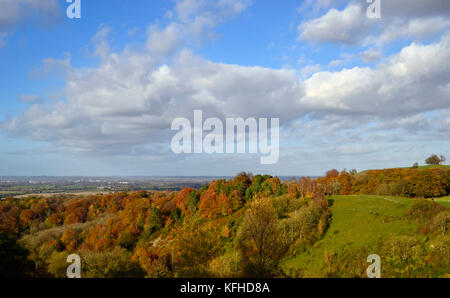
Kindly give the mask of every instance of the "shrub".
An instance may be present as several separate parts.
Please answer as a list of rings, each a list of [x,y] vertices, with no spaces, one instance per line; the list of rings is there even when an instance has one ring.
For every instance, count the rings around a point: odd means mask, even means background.
[[[448,233],[448,232],[450,228],[450,210],[446,210],[439,213],[432,219],[432,228],[444,234]]]
[[[424,221],[432,218],[437,214],[442,211],[446,209],[445,207],[432,201],[427,200],[423,199],[418,199],[409,209],[407,212],[407,217],[418,220],[421,222],[425,222]]]
[[[116,247],[112,251],[99,253],[84,251],[80,252],[82,267],[81,273],[83,278],[137,278],[144,277],[145,273],[141,267],[136,262],[130,261],[131,255],[124,249]]]
[[[69,253],[64,251],[62,252],[57,252],[55,251],[47,261],[48,267],[48,272],[54,276],[52,277],[59,278],[66,278],[67,276],[67,269],[70,264],[67,263],[67,258],[69,255]],[[84,275],[81,276],[84,277]]]

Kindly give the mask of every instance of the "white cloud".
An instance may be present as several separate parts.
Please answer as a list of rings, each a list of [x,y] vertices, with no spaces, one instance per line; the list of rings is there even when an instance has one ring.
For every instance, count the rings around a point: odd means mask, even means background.
[[[357,67],[336,72],[318,72],[305,82],[306,88],[306,96],[302,99],[303,103],[316,109],[323,109],[340,113],[369,114],[381,117],[389,115],[412,114],[430,110],[442,109],[448,106],[449,90],[447,86],[450,76],[450,66],[448,62],[450,58],[450,34],[446,34],[439,43],[428,45],[414,43],[402,49],[402,51],[388,59],[386,63],[379,64],[375,69]]]
[[[174,10],[175,15],[179,22],[183,24],[186,34],[190,34],[195,36],[201,40],[206,36],[209,37],[215,36],[212,31],[217,25],[242,13],[247,7],[251,5],[251,0],[181,0],[176,2]]]
[[[46,22],[50,17],[54,17],[59,10],[59,5],[57,0],[2,0],[0,3],[0,29],[10,28],[14,26],[19,22],[23,20],[23,18],[28,17],[42,16],[41,21]]]
[[[58,18],[59,5],[57,0],[0,0],[0,48],[5,47],[6,45],[6,37],[12,34],[17,25],[23,22],[36,22],[40,25],[49,26]]]
[[[168,55],[174,52],[178,48],[182,45],[182,38],[183,34],[178,24],[173,23],[169,25],[165,28],[161,30],[161,29],[155,26],[151,26],[149,29],[149,35],[147,43],[147,47],[151,54],[159,57]]]
[[[330,43],[342,43],[347,45],[351,45],[360,42],[370,31],[372,27],[372,23],[367,17],[361,6],[356,4],[351,4],[341,11],[334,9],[329,10],[326,14],[319,18],[304,22],[297,27],[300,33],[299,40],[304,40],[315,43],[329,42]]]
[[[305,66],[300,69],[300,72],[303,78],[306,78],[310,76],[311,74],[319,72],[321,70],[321,66],[319,64],[315,64],[313,65],[309,65]]]
[[[417,18],[408,20],[396,18],[389,23],[385,27],[380,35],[372,38],[374,42],[380,45],[386,44],[396,40],[400,38],[406,38],[414,40],[420,40],[425,39],[439,32],[441,32],[450,26],[450,20],[448,17],[444,17],[438,16],[439,17]]]
[[[330,67],[336,67],[340,66],[345,63],[345,61],[341,59],[338,59],[331,61],[329,64]]]
[[[373,67],[357,67],[335,71],[322,71],[323,67],[308,61],[301,71],[232,65],[208,61],[186,50],[187,38],[199,38],[196,33],[209,31],[220,21],[233,16],[242,9],[241,1],[180,1],[179,11],[175,10],[170,23],[164,27],[149,27],[147,44],[140,51],[127,47],[121,52],[113,52],[108,43],[109,27],[101,26],[93,39],[95,54],[101,58],[99,66],[84,68],[72,67],[70,54],[61,59],[45,58],[41,69],[32,73],[33,78],[42,78],[56,72],[65,79],[64,100],[40,102],[34,97],[25,95],[22,99],[34,102],[20,116],[8,119],[0,125],[1,129],[10,135],[50,143],[64,152],[105,156],[126,155],[145,155],[163,159],[170,155],[171,121],[178,116],[192,118],[193,109],[202,109],[205,117],[280,117],[285,141],[296,140],[295,146],[306,146],[312,155],[327,154],[327,158],[333,158],[329,150],[342,155],[354,154],[365,155],[382,150],[391,150],[393,146],[380,144],[422,139],[441,140],[450,130],[448,115],[450,92],[450,33],[445,34],[440,41],[430,44],[415,42]],[[372,61],[380,56],[375,48],[360,53],[361,58]],[[350,44],[356,42],[353,35],[343,34],[334,38]],[[201,30],[191,30],[199,15],[211,21],[202,23]],[[425,114],[436,111],[442,111],[434,122]],[[354,24],[353,17],[347,14],[347,24]],[[341,66],[345,61],[334,61],[331,66]],[[308,33],[317,32],[319,38],[324,31],[312,29]],[[217,7],[225,7],[227,12],[217,11]],[[235,163],[241,165],[242,159],[236,158]]]
[[[372,62],[378,60],[382,57],[382,53],[379,51],[374,49],[370,49],[365,51],[364,51],[359,54],[359,57],[366,62]]]
[[[164,57],[174,53],[188,43],[192,37],[195,41],[200,42],[215,37],[214,29],[219,24],[240,14],[251,4],[251,0],[221,0],[217,1],[209,0],[181,0],[176,2],[174,9],[168,12],[171,23],[162,28],[155,25],[151,25],[148,30],[148,34],[147,47],[152,55],[160,57]]]
[[[59,102],[53,105],[34,105],[24,112],[20,119],[12,119],[3,127],[12,134],[21,135],[40,141],[55,141],[66,150],[74,152],[120,153],[147,152],[145,148],[167,141],[170,134],[170,124],[173,119],[180,116],[191,118],[193,109],[202,109],[206,116],[238,116],[249,117],[253,115],[294,116],[296,101],[302,94],[302,90],[294,71],[274,70],[257,67],[245,67],[212,63],[183,52],[172,67],[165,65],[153,67],[148,57],[134,54],[122,54],[115,59],[107,60],[97,69],[72,69],[67,73],[66,102]]]
[[[382,1],[381,6],[381,19],[377,20],[372,20],[367,17],[366,12],[368,4],[364,1],[359,0],[351,2],[343,9],[332,8],[322,16],[305,21],[298,26],[299,34],[298,41],[303,40],[314,43],[333,43],[347,45],[376,45],[380,47],[395,40],[402,38],[406,38],[409,40],[423,40],[446,31],[450,26],[449,15],[450,17],[450,2],[446,0],[431,0],[427,1],[415,0],[387,1]]]
[[[168,64],[156,63],[151,54],[125,50],[121,53],[105,52],[101,64],[95,68],[72,68],[69,57],[62,60],[47,59],[44,63],[48,69],[56,66],[64,70],[67,83],[64,92],[67,100],[53,103],[34,104],[19,117],[3,122],[2,128],[10,134],[40,141],[56,142],[62,150],[81,153],[116,154],[167,154],[170,135],[170,122],[178,116],[192,118],[193,109],[202,109],[206,117],[280,117],[285,130],[298,120],[302,123],[307,139],[311,140],[316,131],[319,135],[315,142],[335,138],[334,142],[360,142],[360,132],[367,129],[368,118],[375,124],[398,119],[397,126],[412,127],[423,120],[421,113],[448,108],[450,89],[450,34],[446,34],[438,43],[427,45],[413,43],[375,67],[357,67],[334,72],[325,71],[317,72],[303,82],[293,70],[277,70],[260,67],[248,67],[216,63],[202,59],[185,50],[179,54]],[[369,140],[378,139],[378,131],[373,131]],[[342,136],[338,132],[353,130],[353,134]],[[411,122],[400,120],[413,115]]]

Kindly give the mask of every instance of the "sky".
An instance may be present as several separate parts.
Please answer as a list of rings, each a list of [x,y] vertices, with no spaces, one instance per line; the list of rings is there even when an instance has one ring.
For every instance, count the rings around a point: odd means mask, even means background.
[[[418,161],[421,165],[430,154],[450,156],[450,2],[446,0],[380,0],[380,18],[368,18],[367,9],[371,4],[364,0],[345,1],[335,0],[276,1],[272,0],[81,0],[81,18],[68,19],[66,11],[69,4],[64,0],[0,0],[0,175],[73,176],[229,176],[242,171],[283,176],[322,175],[333,167],[339,170],[408,167]],[[202,110],[205,118],[280,118],[280,155],[278,163],[262,166],[259,154],[175,154],[171,149],[171,140],[176,132],[171,130],[172,120],[181,117],[193,120],[194,110]]]

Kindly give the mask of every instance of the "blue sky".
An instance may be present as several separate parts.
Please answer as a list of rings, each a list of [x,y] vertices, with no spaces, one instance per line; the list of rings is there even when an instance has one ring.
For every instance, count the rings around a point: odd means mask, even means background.
[[[242,170],[277,175],[319,175],[332,168],[358,170],[410,165],[422,161],[432,153],[449,155],[450,75],[450,3],[442,0],[381,1],[381,19],[368,19],[366,1],[322,0],[318,1],[182,0],[133,0],[81,0],[82,19],[68,19],[66,15],[67,2],[60,0],[3,0],[0,7],[0,175],[234,175]],[[202,109],[207,117],[277,117],[281,121],[280,160],[276,165],[260,165],[258,155],[177,155],[170,151],[171,121],[178,116],[192,118],[193,109]]]

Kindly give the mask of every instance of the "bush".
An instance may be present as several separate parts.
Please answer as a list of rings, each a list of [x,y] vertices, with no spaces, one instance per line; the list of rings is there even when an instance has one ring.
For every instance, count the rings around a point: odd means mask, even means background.
[[[432,219],[432,229],[440,232],[443,234],[449,233],[448,232],[450,228],[450,210],[446,210],[439,213]]]
[[[215,278],[226,278],[239,277],[240,271],[240,256],[238,252],[234,251],[229,253],[228,253],[218,257],[211,261],[209,265],[209,270],[211,275]]]
[[[271,200],[272,203],[276,211],[278,218],[285,218],[289,215],[288,214],[301,208],[307,205],[308,204],[306,200],[297,199],[292,197],[288,195],[283,195],[285,196],[276,197]]]
[[[145,276],[145,273],[139,265],[131,260],[131,255],[124,249],[116,248],[109,252],[98,253],[87,251],[83,251],[80,253],[81,257],[82,268],[81,273],[83,278],[141,278]]]
[[[305,239],[318,234],[318,225],[321,218],[322,211],[317,205],[311,204],[307,206],[302,208],[297,211],[288,219],[282,221],[280,225],[283,237],[288,245],[292,244],[293,242],[299,238],[301,239]]]
[[[134,235],[126,231],[123,231],[119,236],[117,241],[120,246],[125,249],[129,250],[133,248],[137,240],[137,237]]]
[[[48,267],[48,272],[54,276],[52,277],[59,278],[66,278],[67,276],[67,268],[71,264],[67,263],[67,258],[70,254],[67,252],[57,252],[55,251],[47,261]],[[83,272],[82,273],[82,277],[84,277]]]
[[[440,212],[446,209],[445,207],[432,201],[427,200],[423,199],[418,199],[409,209],[407,212],[407,217],[418,220],[421,222],[423,222],[432,218]]]

